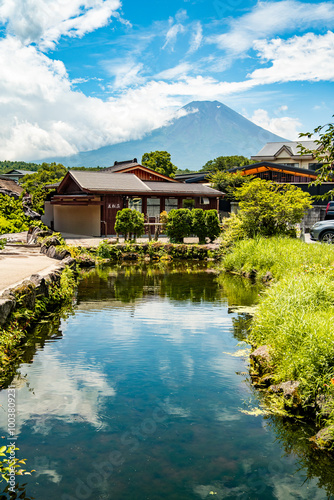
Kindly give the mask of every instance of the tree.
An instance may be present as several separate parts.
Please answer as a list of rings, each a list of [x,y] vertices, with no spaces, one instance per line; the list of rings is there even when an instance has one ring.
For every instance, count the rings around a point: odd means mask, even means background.
[[[254,236],[258,234],[269,236],[280,234],[288,234],[295,224],[301,222],[306,210],[311,207],[311,196],[297,187],[291,184],[282,184],[257,178],[250,182],[236,189],[236,198],[239,202],[240,210],[238,214],[243,221],[243,225],[249,236]]]
[[[301,133],[300,132],[299,137],[306,137],[310,139],[316,134],[318,138],[313,139],[318,148],[314,149],[308,149],[299,144],[299,149],[301,154],[309,154],[313,155],[315,162],[319,163],[319,167],[316,171],[318,175],[317,179],[310,184],[320,184],[327,181],[333,182],[334,172],[334,123],[329,123],[315,128],[313,132]],[[327,198],[334,195],[334,188],[325,194],[322,198]]]
[[[249,165],[255,162],[243,156],[234,155],[236,156],[221,156],[209,161],[202,167],[201,171],[215,172],[216,171],[225,171],[233,168],[239,166],[244,166]]]
[[[199,238],[199,243],[201,244],[205,243],[205,239],[207,235],[207,229],[206,225],[205,216],[203,209],[198,208],[191,211],[192,217],[192,230],[193,234]]]
[[[238,171],[235,173],[231,173],[224,171],[217,171],[212,173],[209,178],[211,187],[218,190],[223,192],[226,194],[225,199],[231,200],[235,200],[234,192],[236,188],[240,187],[244,184],[249,182],[255,177],[248,175],[242,175],[240,171]]]
[[[177,168],[176,166],[172,164],[171,159],[171,155],[166,151],[153,151],[155,152],[145,153],[142,157],[142,165],[146,166],[160,173],[169,177],[174,178]]]
[[[43,163],[39,167],[37,173],[26,175],[21,179],[20,183],[24,190],[30,194],[32,198],[32,209],[40,213],[44,213],[44,204],[48,191],[44,187],[48,184],[58,183],[64,177],[68,169],[61,164],[51,163],[52,164]]]
[[[166,227],[167,234],[171,241],[177,243],[182,242],[184,237],[189,236],[192,231],[192,215],[190,210],[186,208],[182,209],[173,209],[169,212],[168,217],[168,221]]]
[[[123,234],[125,239],[130,239],[130,235],[132,234],[134,235],[134,239],[144,233],[144,214],[138,212],[138,211],[127,208],[118,211],[116,215],[115,230],[117,234]]]
[[[212,242],[220,235],[221,231],[217,210],[213,209],[209,210],[206,210],[205,213],[206,236],[210,239],[210,242]]]

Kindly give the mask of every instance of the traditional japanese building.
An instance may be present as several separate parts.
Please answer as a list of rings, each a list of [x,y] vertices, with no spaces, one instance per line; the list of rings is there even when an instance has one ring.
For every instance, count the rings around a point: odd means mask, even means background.
[[[189,208],[218,209],[219,201],[223,193],[201,184],[187,184],[165,176],[153,170],[141,165],[135,159],[127,162],[115,162],[114,166],[100,172],[80,171],[69,171],[58,187],[56,192],[45,206],[45,222],[56,231],[77,234],[97,236],[115,234],[114,227],[118,210],[125,208],[135,209],[145,214],[147,222],[156,221],[162,211],[169,211],[174,208]]]

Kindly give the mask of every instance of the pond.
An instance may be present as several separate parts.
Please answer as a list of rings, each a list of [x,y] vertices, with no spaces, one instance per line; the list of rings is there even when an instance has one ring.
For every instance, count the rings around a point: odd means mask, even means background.
[[[30,340],[25,360],[18,369],[14,379],[17,401],[17,442],[19,457],[27,458],[27,470],[36,469],[34,475],[24,477],[26,497],[39,500],[112,499],[156,500],[237,499],[329,499],[333,486],[334,469],[331,459],[312,450],[308,438],[315,432],[305,424],[257,414],[258,395],[251,385],[248,376],[244,339],[250,319],[245,312],[236,312],[233,306],[250,306],[257,301],[259,291],[246,280],[220,275],[203,264],[158,264],[145,266],[127,265],[95,269],[85,274],[78,289],[77,303],[72,312],[60,321],[39,326]],[[7,438],[6,416],[7,391],[1,392],[0,432]]]

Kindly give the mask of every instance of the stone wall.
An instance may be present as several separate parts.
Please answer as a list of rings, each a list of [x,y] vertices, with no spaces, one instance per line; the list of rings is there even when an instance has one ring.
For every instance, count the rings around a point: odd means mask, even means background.
[[[35,274],[18,285],[16,287],[7,289],[0,297],[0,326],[4,326],[12,313],[19,307],[23,307],[34,312],[35,309],[36,299],[48,298],[50,293],[51,287],[53,288],[55,284],[59,286],[61,275],[66,266],[72,267],[76,264],[75,260],[70,257],[67,257],[60,262],[54,270],[45,276],[40,276],[39,274]]]

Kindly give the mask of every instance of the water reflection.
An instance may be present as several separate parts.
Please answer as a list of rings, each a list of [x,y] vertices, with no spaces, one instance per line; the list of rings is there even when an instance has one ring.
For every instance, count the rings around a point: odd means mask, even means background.
[[[84,276],[78,291],[78,305],[75,312],[49,332],[49,340],[39,332],[31,340],[26,359],[15,379],[18,395],[18,432],[20,453],[37,472],[28,482],[28,492],[37,499],[64,500],[83,498],[102,499],[127,498],[139,500],[227,498],[255,499],[324,498],[332,491],[332,468],[326,458],[316,457],[307,440],[311,429],[279,419],[248,416],[239,411],[250,401],[254,407],[257,396],[244,374],[247,369],[244,360],[233,355],[239,348],[237,343],[247,335],[249,315],[228,313],[229,306],[254,304],[260,292],[245,281],[229,276],[221,277],[201,263],[196,264],[192,273],[190,265],[160,264],[150,266],[119,266],[94,270]],[[6,432],[6,414],[0,415],[1,431]],[[5,405],[7,394],[2,392],[0,404]]]

